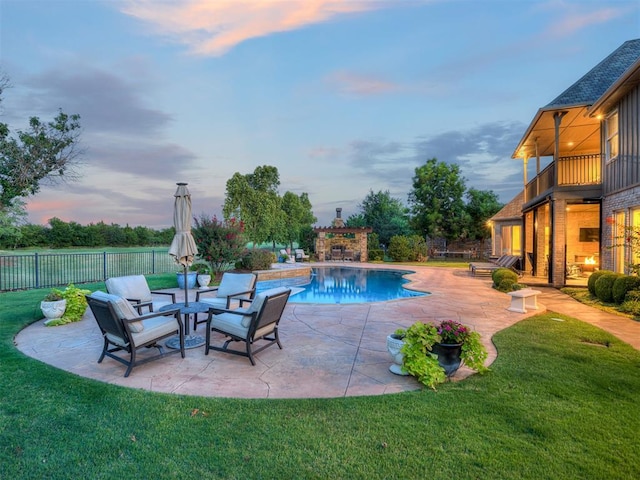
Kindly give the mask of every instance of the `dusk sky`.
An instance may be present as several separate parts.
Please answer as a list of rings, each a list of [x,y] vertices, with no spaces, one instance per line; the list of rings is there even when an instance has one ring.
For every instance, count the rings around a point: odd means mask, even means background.
[[[66,185],[46,188],[28,200],[29,221],[44,224],[52,217],[83,224],[103,222],[164,228],[171,226],[175,182],[188,182],[195,214],[221,215],[226,182],[236,171],[246,175],[262,164],[278,167],[281,192],[308,193],[319,225],[329,225],[339,206],[345,218],[355,213],[369,191],[385,190],[406,203],[415,169],[431,158],[459,165],[468,187],[495,191],[502,202],[509,202],[523,187],[522,161],[510,157],[535,114],[625,41],[640,37],[640,4],[638,0],[551,1],[303,0],[0,0],[0,67],[14,86],[4,92],[0,120],[15,129],[26,129],[29,115],[51,120],[59,109],[82,116],[80,180]]]

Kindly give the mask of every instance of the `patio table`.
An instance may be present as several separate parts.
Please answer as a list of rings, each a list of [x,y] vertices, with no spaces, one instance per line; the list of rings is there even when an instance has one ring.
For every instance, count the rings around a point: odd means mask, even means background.
[[[199,313],[208,313],[210,306],[209,304],[202,302],[190,302],[187,304],[182,302],[162,306],[158,311],[164,311],[177,308],[179,309],[184,318],[185,334],[185,348],[195,348],[204,345],[205,341],[204,337],[200,335],[189,335],[189,319],[190,315],[196,315]],[[177,349],[180,348],[178,336],[166,341],[165,345],[169,348]]]

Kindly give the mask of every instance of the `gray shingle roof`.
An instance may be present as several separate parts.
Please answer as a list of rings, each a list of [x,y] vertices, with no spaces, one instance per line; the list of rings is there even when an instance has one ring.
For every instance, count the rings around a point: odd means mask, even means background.
[[[627,41],[598,64],[571,86],[546,106],[544,110],[554,107],[581,105],[591,105],[603,95],[607,89],[621,77],[626,70],[640,58],[640,39],[636,39]]]
[[[524,202],[524,191],[521,191],[509,202],[489,220],[494,221],[516,220],[522,218],[522,206]]]

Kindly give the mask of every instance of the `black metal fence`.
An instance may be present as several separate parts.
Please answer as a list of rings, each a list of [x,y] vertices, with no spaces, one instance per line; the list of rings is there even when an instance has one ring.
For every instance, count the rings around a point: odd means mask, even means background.
[[[86,253],[78,253],[7,255],[0,256],[0,291],[4,291],[61,286],[71,283],[76,284],[91,282],[103,281],[110,277],[127,275],[164,273],[177,271],[176,265],[168,254],[168,250],[150,250],[152,251],[110,253],[106,252]]]

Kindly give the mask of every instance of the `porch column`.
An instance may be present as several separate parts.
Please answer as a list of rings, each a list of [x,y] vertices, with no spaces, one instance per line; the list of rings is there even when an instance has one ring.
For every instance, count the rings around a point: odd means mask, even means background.
[[[555,112],[553,116],[554,120],[555,139],[554,140],[554,171],[553,186],[558,186],[558,162],[560,154],[560,147],[559,143],[560,139],[560,127],[563,117],[568,113],[565,111],[561,112]]]

